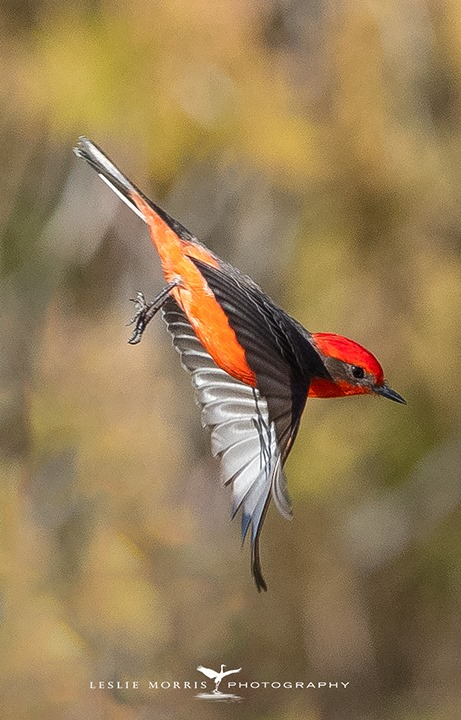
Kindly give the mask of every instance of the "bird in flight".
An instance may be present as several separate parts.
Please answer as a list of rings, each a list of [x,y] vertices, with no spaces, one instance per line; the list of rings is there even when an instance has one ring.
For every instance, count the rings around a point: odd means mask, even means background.
[[[196,669],[208,677],[214,679],[215,688],[212,692],[216,694],[219,693],[219,686],[225,676],[226,676],[240,672],[242,668],[230,670],[224,672],[223,669],[228,666],[221,664],[221,672],[214,671],[213,669],[206,668],[200,665]]]
[[[361,394],[378,395],[403,404],[405,400],[385,382],[382,367],[373,354],[354,341],[333,333],[311,333],[282,309],[250,278],[206,248],[194,235],[141,192],[90,139],[81,136],[74,153],[89,163],[106,183],[147,225],[164,273],[166,285],[153,301],[147,302],[141,292],[137,297],[132,344],[139,342],[148,323],[160,309],[184,368],[190,373],[202,414],[202,424],[211,430],[212,454],[220,458],[222,482],[232,487],[232,518],[241,510],[242,536],[244,540],[251,527],[251,570],[258,591],[267,590],[261,567],[259,546],[261,530],[271,499],[283,517],[291,518],[291,506],[283,467],[295,440],[307,397],[331,398]]]

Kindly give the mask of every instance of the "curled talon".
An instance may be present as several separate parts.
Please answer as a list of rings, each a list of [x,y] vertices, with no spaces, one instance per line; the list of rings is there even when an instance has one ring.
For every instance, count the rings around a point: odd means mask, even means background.
[[[128,341],[129,344],[138,344],[147,325],[163,305],[172,289],[180,283],[179,279],[175,278],[150,302],[146,302],[144,294],[140,291],[137,292],[136,299],[130,298],[130,301],[135,303],[135,315],[127,325],[135,324],[136,326],[131,337]]]
[[[141,328],[136,328],[133,333],[131,337],[128,341],[128,343],[134,345],[139,343],[141,339],[144,328],[144,326]]]
[[[142,292],[138,291],[136,299],[130,298],[129,300],[135,304],[135,314],[131,320],[127,324],[127,326],[131,325],[138,321],[140,317],[146,313],[149,307],[145,300],[144,294]]]
[[[144,294],[142,292],[138,291],[135,299],[130,297],[130,301],[135,304],[135,314],[131,320],[127,324],[128,326],[136,323],[136,326],[131,337],[128,341],[129,344],[135,344],[139,343],[146,325],[146,314],[149,308],[149,304],[146,303]]]
[[[146,320],[146,308],[141,308],[136,314],[132,320],[129,324],[137,323],[131,337],[128,341],[129,344],[136,344],[140,342],[143,333],[147,323]]]

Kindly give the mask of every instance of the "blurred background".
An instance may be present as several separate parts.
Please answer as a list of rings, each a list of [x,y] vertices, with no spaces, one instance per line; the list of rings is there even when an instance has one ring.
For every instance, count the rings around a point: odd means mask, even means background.
[[[86,1],[71,4],[50,0],[3,0],[0,6],[0,184],[0,313],[1,701],[3,718],[178,719],[191,717],[290,720],[438,720],[460,717],[460,544],[461,138],[461,6],[452,0],[242,0]],[[334,331],[356,339],[379,356],[390,384],[407,398],[408,407],[368,398],[309,402],[287,470],[296,518],[289,524],[271,510],[263,533],[262,557],[270,592],[258,596],[250,577],[248,548],[240,549],[239,524],[229,522],[229,493],[221,487],[189,382],[160,317],[151,323],[139,347],[128,346],[131,298],[139,289],[152,298],[164,282],[145,227],[71,151],[79,134],[89,135],[146,191],[221,256],[240,267],[311,331]],[[196,666],[218,667],[242,668],[239,681],[345,681],[348,690],[243,690],[239,706],[197,701],[193,691],[147,691],[147,681],[201,681]],[[94,691],[89,681],[140,680],[140,690]]]

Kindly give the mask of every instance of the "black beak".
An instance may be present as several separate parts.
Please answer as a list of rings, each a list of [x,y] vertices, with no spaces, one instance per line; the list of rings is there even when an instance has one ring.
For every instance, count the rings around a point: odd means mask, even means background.
[[[380,386],[375,386],[373,391],[377,394],[401,404],[406,404],[405,399],[399,394],[388,386],[387,383],[384,383]]]

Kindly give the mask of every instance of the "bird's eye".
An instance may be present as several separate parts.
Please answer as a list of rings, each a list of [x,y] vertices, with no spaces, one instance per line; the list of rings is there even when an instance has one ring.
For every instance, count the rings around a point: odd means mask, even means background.
[[[364,370],[362,367],[358,366],[352,366],[352,373],[355,379],[363,379],[365,374]]]

